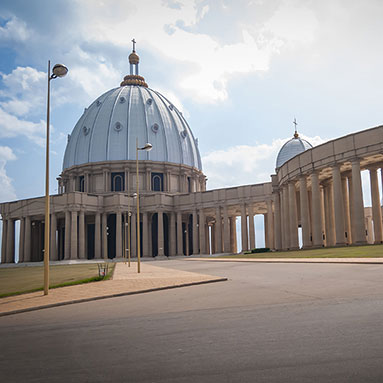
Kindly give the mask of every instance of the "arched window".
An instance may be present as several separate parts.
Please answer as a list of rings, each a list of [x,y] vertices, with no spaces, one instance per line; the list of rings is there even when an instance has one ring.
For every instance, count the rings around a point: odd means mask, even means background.
[[[111,186],[112,191],[117,191],[115,192],[124,191],[124,173],[112,173],[111,176],[112,185]]]
[[[85,181],[84,176],[80,176],[79,179],[79,190],[80,192],[84,192],[85,190]]]
[[[152,190],[155,191],[164,191],[163,184],[163,174],[161,173],[152,173],[152,179],[151,177],[152,183]]]

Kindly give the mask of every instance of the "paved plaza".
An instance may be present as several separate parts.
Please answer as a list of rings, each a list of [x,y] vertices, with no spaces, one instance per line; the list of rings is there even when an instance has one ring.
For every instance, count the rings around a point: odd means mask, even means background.
[[[146,264],[152,267],[176,271],[184,275],[206,275],[219,278],[226,277],[227,281],[104,299],[0,317],[1,356],[0,361],[1,377],[8,382],[292,382],[381,382],[383,378],[383,289],[383,264],[280,263],[208,262],[200,260],[179,259]]]

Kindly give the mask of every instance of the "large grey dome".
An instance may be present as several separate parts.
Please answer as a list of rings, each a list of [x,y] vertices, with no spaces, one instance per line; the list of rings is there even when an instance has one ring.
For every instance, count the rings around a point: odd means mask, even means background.
[[[295,133],[293,138],[288,141],[283,145],[278,154],[276,162],[276,169],[280,168],[284,163],[298,154],[302,153],[304,151],[313,147],[309,142],[299,137],[298,133]]]
[[[149,142],[154,146],[150,152],[139,151],[139,159],[188,165],[202,170],[201,160],[196,141],[185,119],[175,106],[159,93],[147,87],[146,83],[135,85],[126,85],[110,90],[97,99],[86,109],[69,136],[63,163],[63,170],[72,166],[95,162],[123,160],[136,160],[136,137],[140,147]],[[129,84],[137,80],[130,79],[134,76],[127,76]]]

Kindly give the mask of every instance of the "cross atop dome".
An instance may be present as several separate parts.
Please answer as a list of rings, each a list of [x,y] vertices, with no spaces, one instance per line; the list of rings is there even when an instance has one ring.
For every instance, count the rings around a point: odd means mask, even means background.
[[[137,53],[136,52],[136,40],[133,38],[131,41],[133,45],[132,49],[132,53],[128,56],[130,67],[130,74],[124,77],[124,79],[121,83],[120,86],[124,86],[131,85],[148,87],[148,86],[143,77],[139,75],[139,57]]]
[[[295,130],[294,137],[295,139],[299,138],[299,135],[297,131],[297,126],[298,124],[295,117],[294,118],[293,124],[295,125]]]

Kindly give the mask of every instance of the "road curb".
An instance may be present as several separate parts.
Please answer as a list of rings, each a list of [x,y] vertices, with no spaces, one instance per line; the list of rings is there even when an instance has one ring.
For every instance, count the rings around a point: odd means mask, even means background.
[[[39,310],[68,305],[72,304],[81,303],[99,300],[117,297],[140,294],[158,291],[192,286],[197,285],[208,284],[216,282],[221,282],[229,280],[225,277],[221,277],[219,278],[201,281],[184,283],[176,285],[166,286],[135,291],[131,291],[111,294],[106,295],[80,299],[75,299],[68,301],[55,303],[22,309],[14,310],[6,312],[0,313],[0,317],[1,317]]]

